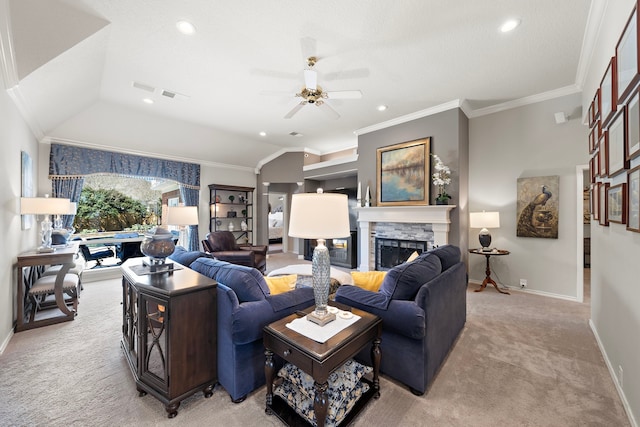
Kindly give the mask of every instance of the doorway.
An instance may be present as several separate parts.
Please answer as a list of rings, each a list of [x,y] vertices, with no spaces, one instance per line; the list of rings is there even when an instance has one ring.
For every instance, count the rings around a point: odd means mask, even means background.
[[[288,252],[287,204],[288,193],[273,192],[269,192],[268,199],[268,244],[269,246],[268,253],[284,253]]]

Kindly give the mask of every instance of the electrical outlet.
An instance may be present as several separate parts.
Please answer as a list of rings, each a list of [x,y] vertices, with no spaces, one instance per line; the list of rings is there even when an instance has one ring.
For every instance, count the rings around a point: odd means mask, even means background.
[[[619,365],[618,368],[618,375],[619,383],[621,390],[623,387],[623,369],[621,365]]]
[[[521,288],[525,288],[527,285],[527,280],[525,279],[520,279],[520,286]]]

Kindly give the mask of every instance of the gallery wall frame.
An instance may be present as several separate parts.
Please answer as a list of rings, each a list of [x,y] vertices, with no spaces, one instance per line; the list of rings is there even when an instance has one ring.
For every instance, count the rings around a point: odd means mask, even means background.
[[[618,95],[616,100],[618,104],[623,104],[624,100],[630,95],[640,78],[639,70],[640,66],[639,62],[640,58],[638,42],[640,35],[638,31],[638,11],[636,5],[631,13],[616,46],[616,77],[617,85],[616,90]]]
[[[612,177],[629,168],[629,162],[626,155],[626,139],[627,135],[626,130],[626,106],[622,106],[617,112],[611,121],[607,131],[606,146],[607,176]]]
[[[594,221],[599,221],[599,198],[598,183],[595,183],[591,185],[591,210]]]
[[[610,185],[609,183],[599,182],[598,185],[598,190],[599,216],[598,220],[600,225],[605,226],[609,226],[608,213],[608,201],[607,197],[608,189]]]
[[[635,232],[640,232],[640,165],[627,172],[627,230]]]
[[[597,150],[598,158],[597,162],[598,168],[598,177],[607,177],[608,175],[608,131],[605,130],[599,140]]]
[[[607,215],[608,221],[621,224],[626,224],[627,220],[627,196],[626,192],[627,186],[626,182],[611,186],[607,190]]]
[[[616,62],[615,56],[613,56],[609,62],[602,79],[600,85],[601,109],[601,124],[605,129],[613,116],[617,108],[617,85]]]
[[[377,206],[412,205],[429,205],[430,175],[430,137],[420,139],[383,147],[377,149]]]
[[[630,97],[626,106],[627,112],[625,117],[626,121],[626,159],[629,161],[640,155],[640,88],[636,88],[632,96]]]

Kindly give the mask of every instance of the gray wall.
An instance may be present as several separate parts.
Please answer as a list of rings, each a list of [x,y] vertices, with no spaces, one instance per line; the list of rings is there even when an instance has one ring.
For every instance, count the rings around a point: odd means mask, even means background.
[[[358,180],[362,185],[363,194],[370,186],[373,207],[376,199],[377,149],[383,147],[427,137],[431,137],[431,153],[438,155],[441,159],[452,170],[452,183],[447,187],[447,191],[452,197],[449,203],[458,206],[451,213],[451,220],[449,242],[460,247],[465,257],[467,252],[467,232],[461,233],[461,224],[466,225],[467,211],[466,212],[468,189],[467,173],[469,153],[468,120],[460,109],[454,109],[358,136]],[[435,198],[437,194],[437,188],[432,185],[430,191],[430,204],[435,204]]]
[[[492,246],[511,251],[509,256],[492,258],[491,262],[494,280],[505,285],[519,287],[519,278],[528,279],[528,290],[574,298],[577,296],[577,262],[576,251],[578,239],[576,220],[577,209],[583,210],[576,202],[578,193],[582,194],[582,187],[578,188],[576,181],[576,166],[588,163],[586,151],[587,129],[581,123],[579,114],[572,116],[568,123],[555,125],[554,113],[562,111],[570,112],[580,106],[580,93],[472,119],[470,123],[470,151],[471,161],[469,171],[469,211],[498,211],[500,215],[500,228],[490,230],[492,237]],[[558,239],[516,237],[517,207],[517,179],[523,177],[560,175],[560,193],[552,196],[559,199],[559,226]],[[485,257],[471,256],[469,260],[469,279],[481,283],[485,276]],[[478,247],[478,229],[469,229],[470,247]]]
[[[3,184],[0,188],[0,219],[5,241],[11,244],[2,245],[0,260],[0,353],[4,350],[12,335],[13,323],[15,318],[16,296],[16,275],[14,269],[18,254],[34,248],[39,245],[39,222],[35,222],[29,230],[21,230],[21,216],[19,215],[21,190],[21,151],[27,152],[31,157],[34,169],[32,178],[36,192],[39,170],[38,143],[32,134],[5,90],[0,90],[0,156],[2,180]],[[43,192],[35,195],[43,196]]]
[[[637,426],[640,421],[640,366],[637,361],[640,360],[640,340],[637,332],[640,328],[640,289],[638,277],[640,277],[640,264],[637,260],[640,249],[640,233],[626,231],[625,225],[611,223],[608,227],[600,226],[591,221],[591,324],[612,374],[618,381],[618,389],[624,393],[626,403],[634,418]],[[630,0],[607,1],[603,20],[588,67],[582,98],[583,111],[586,111],[598,87],[609,61],[614,54],[616,45],[633,7],[637,2]],[[614,185],[625,180],[624,173],[609,180]],[[640,157],[631,162],[631,168],[640,165]],[[623,371],[623,382],[619,377],[620,367]]]

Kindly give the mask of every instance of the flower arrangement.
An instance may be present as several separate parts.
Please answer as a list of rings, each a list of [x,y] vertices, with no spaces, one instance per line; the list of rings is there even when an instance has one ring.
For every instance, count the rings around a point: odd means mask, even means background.
[[[445,186],[451,183],[451,172],[448,166],[444,165],[438,155],[432,154],[434,161],[434,167],[435,171],[432,175],[432,183],[438,187],[438,195],[436,198],[436,204],[447,204],[449,199],[452,197],[446,192]]]

